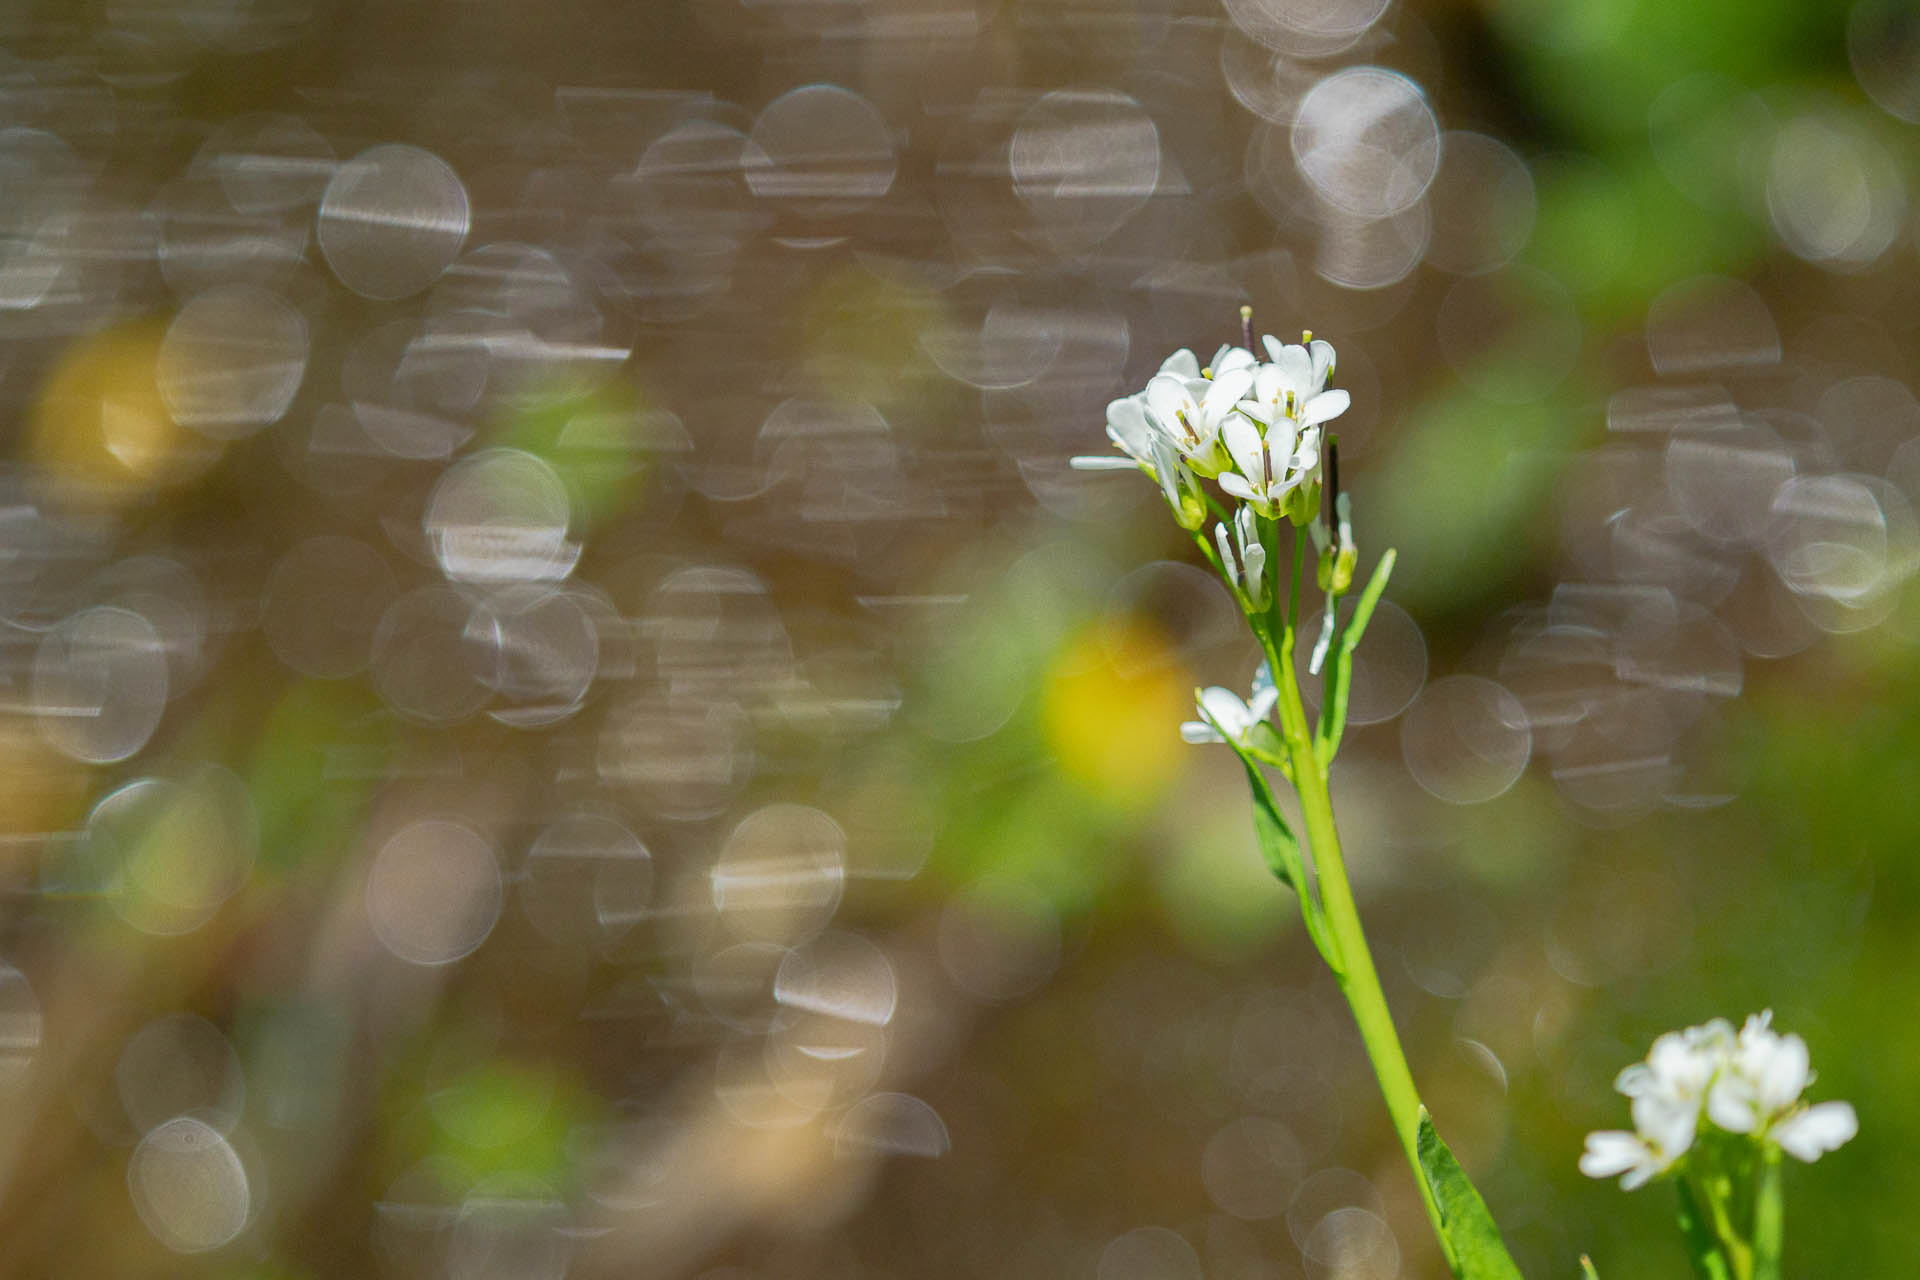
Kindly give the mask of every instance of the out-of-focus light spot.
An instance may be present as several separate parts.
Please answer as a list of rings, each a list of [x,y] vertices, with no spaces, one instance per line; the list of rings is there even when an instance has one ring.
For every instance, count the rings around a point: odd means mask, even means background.
[[[100,800],[87,820],[81,853],[90,876],[125,922],[146,933],[163,936],[184,934],[200,927],[245,883],[258,853],[258,822],[246,783],[222,767],[206,763],[184,781],[150,778],[129,783]]]
[[[448,725],[478,711],[489,699],[489,691],[480,678],[483,658],[466,635],[474,609],[472,602],[451,586],[427,585],[399,597],[383,614],[373,636],[371,665],[374,686],[388,706],[417,721]]]
[[[712,903],[737,934],[791,944],[823,929],[839,904],[845,883],[845,835],[835,821],[820,810],[801,805],[783,803],[766,806],[743,818],[728,838],[711,873]]]
[[[1738,369],[1779,363],[1782,343],[1771,312],[1755,290],[1744,282],[1720,276],[1702,276],[1669,286],[1649,303],[1646,333],[1649,355],[1655,372],[1664,376],[1695,375],[1708,370]]]
[[[1094,790],[1109,805],[1126,809],[1150,803],[1178,773],[1189,749],[1171,729],[1189,708],[1193,679],[1156,629],[1134,620],[1094,622],[1069,638],[1052,663],[1043,688],[1042,718],[1048,744],[1063,772]]]
[[[865,1096],[878,1083],[886,1065],[889,1034],[885,1028],[829,1015],[797,1014],[789,1007],[772,1027],[765,1051],[769,1076],[778,1090],[799,1100],[828,1095],[829,1105],[842,1105]]]
[[[1538,209],[1532,174],[1525,162],[1506,144],[1484,134],[1450,130],[1441,136],[1441,163],[1427,197],[1433,220],[1432,236],[1425,260],[1429,265],[1455,274],[1470,275],[1504,266],[1520,253],[1530,239]]]
[[[1891,154],[1875,138],[1845,119],[1804,116],[1786,123],[1776,135],[1767,169],[1766,198],[1775,231],[1792,252],[1810,261],[1845,269],[1862,267],[1878,259],[1899,235],[1908,207],[1904,180]]]
[[[774,1000],[789,1008],[873,1026],[886,1026],[893,1018],[898,996],[893,967],[881,947],[859,934],[832,932],[819,935],[787,953],[772,984]]]
[[[653,881],[653,864],[647,848],[625,824],[608,815],[579,813],[558,817],[542,829],[527,852],[517,896],[528,919],[550,941],[563,946],[595,945],[622,935],[647,916]]]
[[[750,237],[765,222],[765,214],[751,207],[743,166],[748,141],[742,132],[718,121],[695,119],[672,128],[645,147],[633,172],[616,187],[630,198],[636,215],[648,229],[691,252],[725,253]]]
[[[490,449],[460,460],[438,481],[423,517],[424,530],[444,573],[453,581],[491,583],[559,580],[571,572],[580,553],[579,545],[567,539],[572,510],[565,486],[551,465],[531,454],[511,449]]]
[[[317,206],[335,169],[336,155],[325,137],[300,117],[287,115],[245,116],[222,123],[196,154],[192,168],[215,176],[235,210],[247,215]]]
[[[522,728],[545,727],[571,715],[580,708],[593,681],[598,666],[598,634],[593,622],[571,593],[525,583],[498,590],[476,606],[465,631],[482,665],[481,678],[506,705],[496,706],[488,713],[499,722]]]
[[[707,1012],[725,1026],[745,1034],[759,1035],[771,1030],[780,1012],[772,998],[773,982],[790,949],[773,942],[746,941],[701,954],[695,959],[691,974],[693,992]]]
[[[161,191],[146,211],[159,236],[158,257],[162,274],[176,293],[184,295],[241,284],[276,286],[289,278],[302,262],[307,242],[307,221],[297,210],[240,211],[234,207],[228,192],[212,173],[192,169]]]
[[[953,984],[972,995],[987,1000],[1010,1000],[1035,990],[1050,977],[1060,961],[1062,948],[1061,921],[1050,900],[1029,885],[1018,881],[1001,879],[977,883],[949,901],[941,913],[937,937],[939,958]]]
[[[280,557],[268,579],[262,611],[262,630],[275,655],[290,668],[317,678],[340,679],[362,672],[371,660],[373,636],[379,621],[396,596],[395,578],[385,559],[371,547],[353,538],[324,535],[305,540]]]
[[[1764,188],[1767,151],[1776,127],[1773,113],[1760,96],[1736,81],[1713,75],[1682,76],[1661,90],[1648,109],[1649,139],[1653,159],[1663,175],[1695,204],[1715,210],[1744,210],[1751,207]]]
[[[364,452],[420,460],[446,460],[474,434],[470,421],[487,383],[489,367],[483,346],[446,340],[447,335],[410,320],[398,320],[367,330],[341,360],[339,378],[349,420],[316,423],[314,447],[336,453]],[[321,412],[339,412],[339,406],[329,406]]]
[[[225,1134],[239,1121],[245,1097],[245,1084],[238,1057],[224,1035],[203,1017],[177,1013],[152,1021],[131,1037],[119,1055],[114,1074],[120,1101],[136,1131],[147,1132],[174,1116],[190,1114]]]
[[[245,1167],[229,1141],[201,1119],[182,1115],[156,1126],[144,1136],[129,1160],[127,1174],[129,1192],[142,1223],[161,1244],[178,1253],[198,1253],[220,1248],[241,1234],[253,1210],[252,1191]]]
[[[289,408],[305,375],[308,357],[308,329],[302,315],[272,293],[242,284],[200,293],[181,310],[169,327],[158,354],[157,377],[160,393],[175,421],[220,441],[240,438],[278,420]]]
[[[1406,279],[1419,264],[1431,241],[1431,216],[1423,201],[1391,216],[1369,219],[1331,209],[1320,211],[1320,238],[1313,258],[1315,273],[1329,282],[1351,290],[1383,290]]]
[[[1219,1129],[1208,1141],[1201,1159],[1201,1179],[1212,1202],[1223,1211],[1243,1220],[1260,1221],[1275,1218],[1285,1212],[1305,1172],[1307,1159],[1290,1127],[1281,1120],[1260,1116],[1244,1116]]]
[[[1404,212],[1422,200],[1439,169],[1442,147],[1438,122],[1420,87],[1403,75],[1374,66],[1343,69],[1318,82],[1301,103],[1290,135],[1295,163],[1319,196],[1338,209],[1364,219],[1380,219]]]
[[[1384,1215],[1385,1205],[1379,1190],[1371,1180],[1354,1170],[1341,1167],[1319,1169],[1300,1184],[1287,1207],[1286,1220],[1289,1233],[1297,1247],[1306,1252],[1310,1241],[1320,1224],[1329,1214],[1344,1208],[1358,1208],[1376,1216]]]
[[[1850,12],[1847,25],[1847,49],[1856,80],[1871,99],[1886,112],[1910,124],[1920,124],[1920,18],[1905,0],[1861,0]]]
[[[550,1189],[528,1184],[526,1178],[506,1177],[484,1181],[468,1194],[455,1215],[448,1238],[445,1266],[449,1280],[560,1280],[568,1270],[576,1244],[568,1208]]]
[[[1152,118],[1127,94],[1109,90],[1057,90],[1040,98],[1021,118],[1010,144],[1008,160],[1015,192],[1049,232],[1070,242],[1088,244],[1105,237],[1150,198],[1162,176],[1159,132]]]
[[[95,765],[128,759],[142,750],[157,728],[168,699],[169,675],[164,643],[157,630],[141,615],[119,607],[96,606],[67,618],[45,636],[36,650],[31,674],[31,702],[42,734],[58,749],[74,759]]]
[[[1310,1280],[1392,1280],[1400,1274],[1400,1252],[1396,1236],[1384,1218],[1369,1210],[1347,1206],[1330,1212],[1317,1223],[1301,1247]]]
[[[919,1099],[902,1093],[881,1093],[868,1096],[845,1112],[834,1127],[835,1151],[839,1155],[868,1152],[936,1158],[947,1154],[952,1144],[945,1124],[931,1106]]]
[[[1891,469],[1895,457],[1912,442],[1920,441],[1920,406],[1909,387],[1896,379],[1879,376],[1857,376],[1837,382],[1821,394],[1816,411],[1843,466],[1865,473],[1883,473],[1898,481]]]
[[[346,288],[374,300],[394,300],[415,294],[431,285],[457,256],[469,230],[470,208],[467,192],[454,170],[435,154],[409,145],[387,144],[365,150],[340,167],[328,183],[318,209],[318,241],[330,267]]]
[[[1261,44],[1296,58],[1326,58],[1352,47],[1378,20],[1387,9],[1387,0],[1226,0],[1227,14],[1239,31]]]
[[[1815,611],[1810,616],[1825,630],[1852,631],[1879,621],[1891,605],[1892,589],[1906,582],[1920,565],[1920,529],[1912,505],[1896,486],[1875,476],[1795,476],[1780,487],[1772,505],[1774,524],[1767,543],[1768,556],[1784,584]]]
[[[753,774],[747,714],[738,702],[729,700],[680,705],[647,698],[636,698],[619,704],[608,711],[596,750],[595,770],[604,783],[633,788],[637,802],[666,818],[684,821],[712,817],[724,810]]]
[[[1677,434],[1667,444],[1667,493],[1692,530],[1722,545],[1758,545],[1772,519],[1772,495],[1793,476],[1794,458],[1776,434],[1758,422],[1732,428]]]
[[[503,902],[502,875],[492,845],[469,825],[441,819],[425,819],[405,827],[390,838],[377,855],[367,880],[366,906],[369,923],[381,945],[398,958],[416,965],[440,965],[455,962],[477,949],[493,929]]]
[[[1441,302],[1436,321],[1441,351],[1464,382],[1481,396],[1500,404],[1527,404],[1542,399],[1559,387],[1573,370],[1581,352],[1583,333],[1578,310],[1565,286],[1547,273],[1521,265],[1458,280]]]
[[[743,157],[746,182],[753,194],[763,199],[792,201],[803,213],[824,214],[840,213],[886,194],[893,185],[897,163],[888,123],[862,95],[836,85],[817,84],[795,89],[771,101],[754,122]]]
[[[0,963],[0,1097],[15,1093],[25,1085],[41,1048],[43,1028],[43,1016],[39,1001],[24,973],[14,966]]]
[[[1429,672],[1427,647],[1421,628],[1407,612],[1392,601],[1379,600],[1360,645],[1354,651],[1347,716],[1350,726],[1383,723],[1402,713],[1419,693]],[[1310,654],[1296,652],[1295,659],[1304,700],[1316,711],[1322,703],[1323,679],[1307,670]],[[1324,608],[1307,621],[1299,631],[1302,636],[1318,636],[1324,620]],[[1352,601],[1343,601],[1342,613],[1351,615]]]
[[[156,486],[186,482],[206,470],[219,456],[221,445],[175,423],[160,393],[156,370],[163,330],[149,322],[97,332],[69,346],[45,382],[34,405],[28,454],[52,479],[63,498],[89,505],[118,505]]]
[[[1405,713],[1402,723],[1402,751],[1410,774],[1425,791],[1452,804],[1476,804],[1496,798],[1517,782],[1532,753],[1531,733],[1523,707],[1510,691],[1492,681],[1476,676],[1454,675],[1430,683]]]
[[[1201,1280],[1203,1272],[1198,1254],[1183,1236],[1164,1227],[1140,1227],[1111,1239],[1102,1250],[1096,1268],[1096,1280]]]

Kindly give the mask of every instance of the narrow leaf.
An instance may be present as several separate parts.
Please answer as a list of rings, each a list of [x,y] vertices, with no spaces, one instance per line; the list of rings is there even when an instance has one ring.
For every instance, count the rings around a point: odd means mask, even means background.
[[[1461,1280],[1523,1280],[1482,1198],[1437,1132],[1423,1107],[1421,1114],[1417,1145],[1422,1170],[1434,1194],[1457,1277]]]
[[[1778,1147],[1769,1147],[1763,1157],[1757,1178],[1753,1233],[1753,1280],[1780,1280],[1783,1236],[1783,1195],[1781,1181],[1781,1155]]]
[[[1243,756],[1242,763],[1247,773],[1253,801],[1255,830],[1262,855],[1273,874],[1297,894],[1304,892],[1304,865],[1299,843],[1279,811],[1269,788],[1253,763]]]
[[[1323,765],[1331,761],[1343,737],[1347,719],[1353,656],[1390,578],[1398,554],[1391,547],[1383,555],[1366,587],[1356,603],[1353,615],[1345,624],[1329,666],[1324,689],[1323,717],[1317,750]]]
[[[1599,1280],[1597,1271],[1589,1256],[1583,1254],[1580,1258],[1582,1280]]]
[[[1732,1280],[1731,1269],[1714,1232],[1701,1211],[1691,1185],[1682,1179],[1675,1182],[1678,1199],[1678,1222],[1697,1280]]]

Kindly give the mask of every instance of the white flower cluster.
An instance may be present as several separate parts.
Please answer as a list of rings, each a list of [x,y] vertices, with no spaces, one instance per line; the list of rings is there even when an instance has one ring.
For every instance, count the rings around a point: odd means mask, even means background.
[[[1080,469],[1139,468],[1157,480],[1182,526],[1196,530],[1206,521],[1206,503],[1195,478],[1215,479],[1219,487],[1267,519],[1278,518],[1296,492],[1304,501],[1318,475],[1321,458],[1321,425],[1347,411],[1349,393],[1325,388],[1336,361],[1333,346],[1306,333],[1300,345],[1285,345],[1269,334],[1262,339],[1269,359],[1263,363],[1245,346],[1222,346],[1204,370],[1191,350],[1182,348],[1167,359],[1143,391],[1108,404],[1107,434],[1123,456],[1077,457],[1072,464]],[[1312,511],[1299,505],[1294,513],[1304,520]]]
[[[1582,1172],[1598,1179],[1621,1174],[1621,1187],[1631,1190],[1668,1171],[1692,1149],[1703,1117],[1723,1132],[1774,1144],[1802,1161],[1812,1161],[1850,1140],[1857,1131],[1857,1116],[1849,1103],[1834,1101],[1805,1105],[1799,1098],[1812,1079],[1808,1049],[1801,1037],[1772,1030],[1770,1010],[1749,1017],[1737,1034],[1724,1018],[1659,1037],[1645,1060],[1623,1069],[1614,1087],[1630,1099],[1635,1130],[1589,1133],[1579,1165]]]

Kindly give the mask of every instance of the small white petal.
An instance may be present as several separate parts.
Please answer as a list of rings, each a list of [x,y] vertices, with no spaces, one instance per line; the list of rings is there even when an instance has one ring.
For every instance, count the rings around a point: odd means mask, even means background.
[[[1217,479],[1222,490],[1233,496],[1249,502],[1258,502],[1262,500],[1249,483],[1240,475],[1230,472],[1222,472]]]
[[[1181,348],[1170,355],[1163,363],[1158,372],[1164,375],[1172,375],[1185,379],[1192,379],[1200,377],[1200,366],[1196,357],[1190,349]]]
[[[1634,1186],[1640,1185],[1657,1171],[1657,1162],[1652,1152],[1642,1140],[1634,1134],[1621,1131],[1598,1131],[1587,1135],[1584,1152],[1577,1163],[1580,1171],[1590,1177],[1604,1178],[1626,1173]]]
[[[1095,455],[1091,456],[1076,456],[1069,460],[1071,469],[1091,471],[1106,470],[1139,470],[1142,465],[1131,458],[1108,455]]]
[[[1771,1135],[1785,1151],[1806,1162],[1812,1162],[1822,1154],[1836,1149],[1854,1137],[1858,1130],[1857,1116],[1851,1105],[1845,1102],[1831,1101],[1817,1104],[1787,1119],[1772,1130]]]
[[[1251,387],[1254,376],[1250,368],[1242,367],[1217,372],[1206,390],[1201,408],[1202,417],[1210,424],[1218,424]]]
[[[1350,406],[1350,395],[1346,390],[1336,389],[1313,396],[1302,409],[1300,419],[1302,426],[1309,426],[1331,420],[1343,414]]]
[[[1770,1114],[1778,1114],[1796,1102],[1810,1079],[1810,1059],[1807,1045],[1799,1035],[1787,1034],[1778,1039],[1755,1080],[1760,1106]]]
[[[1196,744],[1225,742],[1225,738],[1211,726],[1201,721],[1182,722],[1180,729],[1181,737],[1188,743]]]
[[[1325,386],[1325,382],[1335,365],[1335,352],[1331,344],[1321,339],[1316,339],[1309,345],[1313,383],[1315,390]]]
[[[1755,1092],[1751,1082],[1729,1070],[1716,1079],[1707,1096],[1707,1114],[1715,1125],[1729,1133],[1750,1133],[1758,1126],[1759,1118]]]

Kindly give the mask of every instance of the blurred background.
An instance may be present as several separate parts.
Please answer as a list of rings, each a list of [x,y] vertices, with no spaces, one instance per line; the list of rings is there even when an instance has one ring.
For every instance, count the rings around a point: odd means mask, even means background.
[[[1182,345],[1210,354],[1250,302],[1260,331],[1329,337],[1355,406],[1339,424],[1365,569],[1390,544],[1400,567],[1365,644],[1336,798],[1391,999],[1428,1099],[1532,1276],[1684,1274],[1664,1186],[1627,1196],[1575,1173],[1583,1133],[1626,1123],[1610,1080],[1663,1029],[1767,1007],[1811,1043],[1820,1096],[1854,1101],[1862,1135],[1816,1168],[1789,1171],[1789,1272],[1907,1277],[1920,1250],[1920,961],[1920,594],[1916,269],[1920,14],[1889,1],[1439,0],[25,0],[0,6],[0,674],[0,1272],[10,1276],[907,1278],[1410,1280],[1443,1272],[1344,1006],[1258,856],[1232,756],[1178,740],[1195,684],[1247,685],[1257,654],[1146,481],[1067,467],[1105,446],[1102,410]]]

